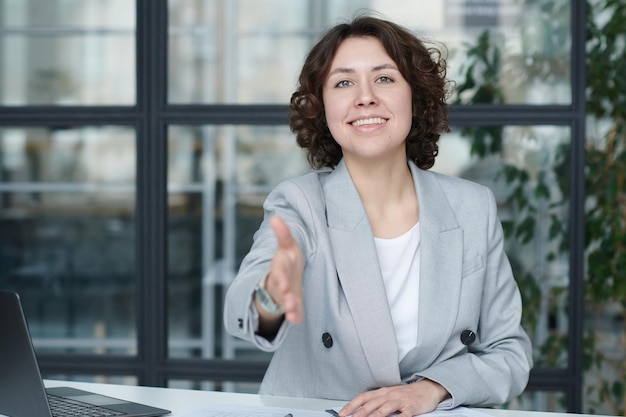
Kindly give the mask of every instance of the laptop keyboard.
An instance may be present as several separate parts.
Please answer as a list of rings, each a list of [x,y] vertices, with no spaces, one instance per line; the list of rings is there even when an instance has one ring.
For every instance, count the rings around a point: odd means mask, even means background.
[[[48,394],[48,400],[53,417],[99,417],[122,416],[124,413],[119,412],[105,408],[75,401],[70,399]]]

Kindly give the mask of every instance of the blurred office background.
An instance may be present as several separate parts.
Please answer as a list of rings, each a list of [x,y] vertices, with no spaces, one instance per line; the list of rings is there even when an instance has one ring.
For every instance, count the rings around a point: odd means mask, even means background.
[[[524,295],[525,325],[534,341],[536,365],[527,392],[506,407],[551,411],[588,411],[593,400],[582,394],[599,382],[584,373],[582,340],[585,322],[604,326],[603,353],[620,360],[621,318],[604,312],[592,321],[585,314],[583,297],[585,92],[585,4],[580,0],[51,0],[0,0],[0,288],[17,290],[22,298],[44,377],[79,380],[247,392],[255,392],[270,356],[223,332],[222,299],[261,219],[263,198],[280,180],[310,171],[287,126],[286,109],[304,55],[325,28],[368,8],[405,26],[446,51],[450,78],[457,83],[450,99],[453,131],[442,138],[435,170],[486,184],[494,190],[507,234],[507,249]]]

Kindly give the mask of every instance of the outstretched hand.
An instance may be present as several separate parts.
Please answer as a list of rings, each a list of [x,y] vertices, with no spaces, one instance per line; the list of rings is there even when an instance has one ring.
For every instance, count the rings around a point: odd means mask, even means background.
[[[293,237],[286,223],[279,216],[275,216],[270,219],[270,223],[278,241],[278,246],[270,266],[270,270],[265,283],[265,288],[275,302],[282,307],[285,315],[285,319],[294,323],[300,323],[303,319],[302,288],[302,278],[304,263],[302,252],[296,241]]]

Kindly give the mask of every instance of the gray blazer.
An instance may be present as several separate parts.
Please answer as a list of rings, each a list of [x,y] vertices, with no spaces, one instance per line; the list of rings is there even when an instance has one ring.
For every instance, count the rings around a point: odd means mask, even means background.
[[[261,349],[274,352],[260,389],[261,394],[325,398],[347,400],[366,390],[428,378],[442,384],[453,396],[441,406],[501,404],[521,393],[526,386],[532,362],[530,340],[520,325],[522,307],[519,291],[503,248],[503,232],[497,217],[495,200],[489,188],[464,180],[422,170],[409,162],[419,200],[420,210],[421,257],[418,334],[415,348],[398,363],[398,348],[370,224],[343,160],[332,172],[314,173],[283,182],[272,191],[264,204],[265,216],[252,245],[226,295],[224,317],[225,328],[232,335],[249,341]],[[277,243],[268,221],[275,214],[286,220],[305,257],[303,284],[304,322],[296,325],[285,321],[272,343],[255,335],[255,314],[252,302],[253,286],[267,274]]]

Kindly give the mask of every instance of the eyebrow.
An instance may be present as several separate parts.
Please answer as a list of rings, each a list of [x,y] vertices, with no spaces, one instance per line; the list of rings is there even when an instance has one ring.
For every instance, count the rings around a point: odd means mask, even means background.
[[[335,74],[348,73],[354,73],[355,71],[356,70],[352,68],[340,67],[335,69],[328,74],[328,76],[331,76]],[[371,70],[371,72],[375,72],[386,69],[398,70],[398,69],[395,65],[389,64],[379,64],[381,65],[374,66]]]

